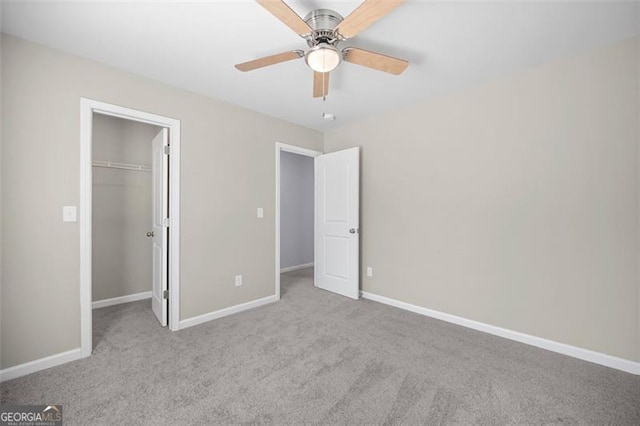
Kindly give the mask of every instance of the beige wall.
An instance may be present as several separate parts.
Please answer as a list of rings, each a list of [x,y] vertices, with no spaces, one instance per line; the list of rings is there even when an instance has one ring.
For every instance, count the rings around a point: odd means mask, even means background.
[[[152,229],[152,173],[111,168],[93,167],[92,274],[92,301],[101,300],[144,292],[150,292],[152,287],[152,240],[145,235]],[[129,120],[96,114],[93,121],[93,159],[98,160],[150,166],[152,161],[152,141],[162,128]]]
[[[363,277],[362,290],[478,321],[633,360],[640,360],[638,263],[639,223],[638,145],[639,139],[638,81],[639,77],[637,40],[630,40],[596,51],[537,68],[506,78],[344,127],[325,134],[325,152],[361,145],[362,149],[362,268],[373,266],[374,278]]]
[[[4,116],[3,90],[1,82],[2,82],[2,56],[1,52],[2,46],[0,42],[0,370],[2,367],[2,345],[3,337],[2,314],[4,302],[2,279],[2,253],[3,245],[1,241],[2,239],[2,219],[4,208],[2,193],[2,152],[3,146],[2,141],[3,139],[4,129],[2,117]],[[0,22],[1,20],[2,9],[0,6]]]
[[[362,267],[374,266],[374,278],[362,277],[364,290],[411,303],[640,362],[640,283],[638,279],[640,228],[638,42],[628,41],[338,129],[324,136],[325,151],[362,146]],[[182,119],[182,168],[181,315],[183,319],[272,294],[274,270],[274,141],[323,150],[323,136],[314,131],[21,40],[2,35],[1,231],[2,271],[0,369],[79,347],[79,223],[61,223],[61,206],[79,204],[79,100],[82,96]],[[244,286],[235,288],[232,276],[244,273]],[[265,219],[255,219],[255,207],[265,207]]]
[[[181,225],[181,318],[185,319],[226,307],[274,294],[274,267],[275,141],[322,150],[323,137],[320,133],[213,99],[191,93],[3,34],[2,39],[2,124],[3,128],[2,183],[3,197],[2,234],[3,268],[1,369],[80,347],[79,294],[79,223],[63,223],[61,217],[62,205],[79,205],[79,114],[80,96],[180,119],[182,124]],[[244,286],[234,287],[235,274],[244,274]],[[256,207],[265,207],[265,219],[256,219]]]

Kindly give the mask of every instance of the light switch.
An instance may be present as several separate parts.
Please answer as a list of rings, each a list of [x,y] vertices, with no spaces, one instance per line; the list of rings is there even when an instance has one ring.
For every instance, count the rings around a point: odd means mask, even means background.
[[[77,207],[75,206],[63,206],[63,222],[77,222]]]
[[[257,218],[262,218],[264,217],[264,213],[263,208],[259,207],[261,208],[257,208]]]

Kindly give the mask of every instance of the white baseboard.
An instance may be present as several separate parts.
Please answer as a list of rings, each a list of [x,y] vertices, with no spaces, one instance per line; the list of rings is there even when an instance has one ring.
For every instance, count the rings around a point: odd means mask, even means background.
[[[0,370],[0,382],[4,382],[10,380],[36,372],[83,358],[82,352],[80,348],[71,350],[43,358]]]
[[[8,368],[0,371],[0,382],[6,381],[39,371],[83,358],[81,347],[73,350],[50,356]],[[276,294],[241,304],[222,309],[206,314],[180,321],[180,329],[186,328],[237,313],[278,301]],[[106,299],[101,301],[93,302],[94,308],[114,305],[120,303],[124,303],[151,297],[151,292],[145,292],[118,298]],[[95,304],[107,303],[96,307]]]
[[[276,295],[272,295],[259,299],[225,308],[205,314],[180,321],[180,329],[183,329],[227,316],[230,315],[241,312],[271,303],[276,302],[278,299]]]
[[[640,363],[606,354],[546,339],[503,328],[483,323],[415,305],[363,291],[361,294],[363,298],[388,305],[472,329],[484,332],[544,349],[612,368],[640,376]]]
[[[310,263],[293,266],[282,268],[280,270],[281,273],[289,272],[307,268],[315,266],[313,262]]]
[[[149,292],[144,292],[123,296],[107,299],[92,302],[92,309],[95,309],[110,306],[147,299],[152,298],[152,291],[147,291]]]

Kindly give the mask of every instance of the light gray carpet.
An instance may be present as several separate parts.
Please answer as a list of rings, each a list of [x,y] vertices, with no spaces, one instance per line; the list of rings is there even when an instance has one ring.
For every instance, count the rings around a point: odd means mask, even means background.
[[[640,377],[613,370],[364,300],[358,302],[313,288],[310,269],[282,275],[283,297],[280,302],[173,333],[159,327],[146,301],[94,310],[94,356],[2,384],[2,402],[63,404],[66,424],[209,424],[213,423],[342,424],[640,424]]]

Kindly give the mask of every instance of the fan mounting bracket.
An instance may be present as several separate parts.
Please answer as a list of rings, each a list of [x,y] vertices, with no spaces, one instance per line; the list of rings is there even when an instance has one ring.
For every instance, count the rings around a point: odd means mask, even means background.
[[[335,11],[328,9],[315,9],[307,14],[303,20],[312,28],[312,32],[309,34],[304,36],[309,47],[314,47],[322,43],[335,46],[344,39],[338,35],[335,29],[344,19],[340,14]]]

